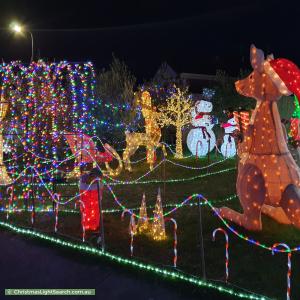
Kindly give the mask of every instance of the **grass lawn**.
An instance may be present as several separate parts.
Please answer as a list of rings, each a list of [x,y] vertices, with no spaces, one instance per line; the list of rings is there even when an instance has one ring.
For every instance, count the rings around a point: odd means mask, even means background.
[[[141,183],[129,184],[119,184],[111,186],[121,203],[128,208],[140,207],[143,192],[145,191],[147,206],[155,205],[158,188],[161,189],[163,204],[174,203],[179,203],[192,194],[197,193],[201,194],[214,203],[218,207],[224,205],[240,210],[239,200],[235,198],[229,201],[222,201],[227,197],[235,194],[235,182],[237,173],[235,168],[237,163],[235,159],[230,159],[200,170],[188,169],[175,165],[170,162],[164,162],[149,175],[141,179]],[[229,283],[236,286],[276,299],[286,299],[287,254],[273,254],[269,251],[251,244],[239,238],[227,230],[229,235]],[[178,259],[177,264],[178,270],[203,278],[203,267],[201,263],[201,255],[198,205],[181,207],[169,217],[176,219],[178,226]],[[207,279],[217,281],[224,280],[225,268],[225,247],[224,238],[219,232],[214,243],[212,239],[212,231],[218,227],[226,228],[208,206],[202,206],[202,219],[205,261],[205,270]],[[172,269],[173,257],[173,228],[171,223],[166,223],[167,240],[158,242],[153,240],[147,235],[137,235],[134,240],[134,258],[147,262]],[[129,218],[127,215],[124,221],[121,220],[121,212],[110,213],[106,212],[104,216],[104,225],[106,249],[111,252],[126,257],[130,257],[130,237],[128,233]],[[275,242],[283,242],[292,247],[300,245],[300,231],[290,226],[280,225],[267,217],[263,216],[263,231],[258,233],[247,232],[238,226],[234,226],[237,231],[271,247]],[[58,233],[67,238],[79,240],[81,236],[80,213],[59,212]],[[45,213],[36,213],[35,229],[48,233],[52,235],[53,231],[55,218],[53,212]],[[299,253],[292,253],[292,299],[300,299],[300,271],[297,267],[300,263]],[[148,172],[148,165],[143,161],[133,165],[133,173],[125,171],[116,179],[131,181]],[[219,161],[222,157],[212,154],[208,163],[207,159],[186,158],[182,160],[169,159],[173,162],[195,167],[204,167],[208,164]],[[10,215],[9,223],[30,227],[30,212],[17,212]],[[65,196],[64,201],[78,192],[76,185],[58,185],[56,190]],[[110,192],[105,189],[103,205],[104,210],[118,208]],[[170,179],[186,179],[195,177],[199,178],[188,180],[171,182]],[[59,209],[74,208],[73,202]],[[87,243],[94,244],[94,240],[87,235]],[[148,208],[148,216],[152,216],[153,208]],[[139,159],[143,153],[138,153],[133,160]],[[7,204],[7,197],[2,199],[2,205]],[[1,220],[7,220],[3,212],[0,216]],[[164,212],[170,211],[173,207],[165,207]],[[216,172],[224,169],[230,169],[222,173]],[[147,183],[152,180],[161,181]]]

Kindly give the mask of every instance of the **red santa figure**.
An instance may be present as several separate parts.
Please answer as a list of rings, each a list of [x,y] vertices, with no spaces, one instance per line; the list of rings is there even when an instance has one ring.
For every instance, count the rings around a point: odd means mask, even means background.
[[[101,202],[103,186],[102,181],[102,173],[99,169],[95,168],[90,171],[86,171],[86,167],[81,167],[80,188],[80,202],[81,220],[82,226],[85,231],[98,232],[100,231]]]

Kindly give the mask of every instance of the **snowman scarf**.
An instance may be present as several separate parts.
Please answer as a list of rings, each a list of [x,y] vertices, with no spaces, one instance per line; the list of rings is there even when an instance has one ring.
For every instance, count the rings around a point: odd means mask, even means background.
[[[199,126],[201,127],[197,127],[200,128],[202,131],[203,139],[207,139],[207,136],[209,140],[211,137],[211,136],[207,130],[208,129],[204,126]]]
[[[207,136],[209,140],[211,137],[211,136],[208,132],[206,127],[204,126],[200,126],[198,127],[194,127],[196,128],[200,128],[202,131],[203,139],[206,139]],[[209,113],[205,112],[199,112],[195,118],[196,120],[199,119],[203,118],[204,115],[210,115]]]

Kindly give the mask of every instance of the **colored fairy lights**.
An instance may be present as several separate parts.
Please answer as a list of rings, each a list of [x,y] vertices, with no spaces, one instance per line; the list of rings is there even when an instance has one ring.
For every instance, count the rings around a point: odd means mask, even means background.
[[[219,174],[230,172],[236,170],[235,166],[230,168],[222,169],[223,170],[214,171],[203,174],[198,175],[186,178],[176,178],[172,179],[162,180],[155,179],[146,181],[130,182],[109,182],[108,184],[112,186],[125,185],[136,185],[141,184],[160,183],[175,183],[182,182],[191,181],[202,178]]]
[[[230,226],[227,222],[219,213],[218,209],[213,206],[211,202],[206,199],[205,197],[200,194],[193,194],[188,197],[180,203],[175,206],[174,208],[163,214],[163,217],[165,217],[170,214],[171,214],[181,207],[185,205],[193,199],[198,198],[202,199],[205,202],[202,204],[205,204],[209,206],[216,214],[227,228],[233,233],[240,238],[250,243],[267,250],[272,251],[271,247],[263,244],[249,237],[239,233],[234,227]],[[133,211],[125,207],[116,196],[109,184],[107,185],[106,186],[112,195],[115,201],[122,209],[122,211],[124,210],[128,210],[128,212],[138,218],[140,218],[141,217],[137,214],[133,213]],[[298,251],[300,251],[300,246],[298,246],[291,249],[291,252]],[[289,251],[283,250],[274,249],[273,251],[276,252],[287,252]],[[235,198],[237,196],[235,195],[228,197],[226,200]],[[67,201],[68,202],[69,202],[78,197],[79,196],[77,196],[72,199]],[[151,221],[155,218],[153,217],[148,219]],[[51,193],[52,192],[48,190],[49,194],[53,197]],[[62,204],[66,204],[66,202],[64,203],[60,203]],[[52,200],[55,201],[55,199]]]
[[[9,159],[7,159],[8,170],[15,182],[19,178],[24,177],[23,183],[19,185],[23,188],[22,192],[28,199],[31,194],[32,204],[29,210],[32,214],[31,221],[33,225],[36,211],[36,200],[45,195],[53,199],[55,206],[55,226],[54,231],[58,232],[58,215],[60,206],[78,199],[79,194],[65,201],[56,196],[52,183],[54,178],[59,177],[59,172],[66,172],[58,169],[65,156],[68,161],[77,157],[78,149],[71,155],[63,137],[64,130],[73,130],[79,132],[79,136],[84,132],[95,132],[95,127],[88,122],[90,112],[95,110],[92,93],[93,77],[90,65],[71,64],[64,62],[59,66],[51,65],[41,62],[37,62],[26,68],[17,64],[9,71],[9,80],[15,80],[21,82],[16,86],[21,86],[20,91],[14,91],[10,82],[5,85],[4,94],[10,97],[12,105],[10,120],[16,133],[20,136],[21,142],[18,146],[14,145],[15,139],[11,141],[12,151],[8,153]],[[112,192],[111,186],[121,184],[143,184],[164,182],[168,183],[183,182],[235,170],[231,168],[205,174],[201,174],[190,178],[175,178],[168,180],[152,180],[142,181],[138,180],[121,182],[112,180],[106,183]],[[161,240],[162,222],[166,221],[165,216],[175,211],[195,198],[204,198],[200,195],[196,194],[189,197],[164,214],[162,204],[156,207],[155,215],[152,219],[159,229],[154,233],[155,239]],[[127,210],[130,215],[130,229],[131,239],[130,252],[133,257],[133,241],[135,218],[142,219],[146,217],[133,213],[133,209]],[[174,255],[173,266],[177,267],[177,225],[175,219],[170,219],[174,225]],[[17,147],[24,147],[24,154],[18,158],[15,154]],[[7,210],[8,214],[15,211],[12,199]],[[21,96],[25,95],[23,107],[18,107]],[[115,196],[114,200],[121,207],[125,207]],[[226,274],[228,280],[228,257],[227,255]],[[85,231],[83,227],[83,241],[85,241]],[[188,167],[192,169],[209,168],[205,166],[200,168]],[[86,80],[88,71],[91,78]],[[6,80],[5,75],[0,79]],[[69,119],[65,114],[71,115]],[[249,242],[248,237],[243,238]],[[18,199],[22,199],[21,195]],[[44,160],[39,157],[44,157]]]
[[[91,63],[75,64],[66,62],[54,63],[47,63],[40,60],[27,66],[20,62],[4,63],[0,65],[1,99],[6,99],[10,105],[7,128],[13,129],[21,138],[21,144],[15,142],[15,138],[7,140],[12,150],[9,154],[11,156],[8,170],[13,172],[13,179],[17,178],[20,171],[20,166],[34,165],[41,172],[50,171],[49,176],[51,183],[57,172],[56,162],[62,157],[69,156],[69,151],[61,133],[65,131],[96,133],[95,123],[90,120],[97,107],[94,96],[95,74]],[[53,164],[42,164],[39,158],[31,155],[32,152],[52,160]],[[17,157],[17,151],[22,144],[25,152],[20,161]],[[30,181],[30,174],[26,174],[28,184]],[[36,190],[36,196],[40,193]]]
[[[236,194],[225,197],[225,198],[221,199],[211,200],[210,203],[212,204],[226,202],[231,201],[238,198]],[[80,196],[75,197],[77,198],[73,198],[75,207],[74,209],[60,209],[61,212],[73,214],[77,214],[81,213],[77,210],[76,211],[77,203],[76,199]],[[107,214],[111,214],[118,213],[122,212],[124,210],[121,208],[115,208],[113,209],[105,209],[104,208],[103,213]],[[183,206],[182,202],[178,203],[169,203],[165,204],[162,206],[163,208],[174,207],[179,207]],[[36,208],[36,212],[49,212],[53,210],[52,206],[50,207],[45,207],[41,206],[40,208]],[[192,207],[198,205],[198,203],[194,202],[186,202],[185,201],[184,206]],[[132,208],[128,208],[128,210],[133,211],[131,212],[140,210],[141,207],[134,207]],[[23,208],[14,208],[14,212],[22,212],[26,210]],[[6,212],[9,210],[3,207],[0,210],[2,212]],[[206,205],[208,204],[204,201],[199,204],[202,205]],[[150,208],[154,208],[155,206],[156,205],[151,205],[147,207]],[[143,218],[141,213],[138,215],[140,216],[139,220]],[[28,208],[28,211],[31,211],[31,208]],[[22,198],[18,198],[19,200]],[[69,201],[66,202],[69,203]],[[149,221],[149,216],[148,219]]]

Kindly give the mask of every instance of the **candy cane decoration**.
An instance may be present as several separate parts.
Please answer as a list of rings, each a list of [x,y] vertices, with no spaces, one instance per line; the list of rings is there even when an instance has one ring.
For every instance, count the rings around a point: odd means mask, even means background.
[[[85,207],[84,203],[80,200],[78,201],[83,207],[82,214],[82,218],[85,219]],[[82,225],[82,241],[85,242],[85,228],[83,224]]]
[[[173,265],[175,269],[177,266],[177,221],[176,223],[175,219],[171,218],[166,218],[165,220],[166,222],[169,221],[173,222],[174,226],[174,254]]]
[[[26,209],[27,211],[30,210],[29,205],[29,201],[30,191],[28,190],[25,197],[26,201]]]
[[[198,145],[200,142],[200,147],[202,147],[202,143],[199,139],[196,144],[196,158],[200,157],[198,155]]]
[[[283,243],[275,243],[272,247],[272,255],[274,255],[274,252],[282,252],[277,249],[278,246],[281,246],[287,249],[288,251],[288,264],[287,281],[287,300],[290,300],[291,286],[291,279],[290,281],[291,275],[291,257],[292,255],[291,250],[289,246]],[[276,250],[278,251],[275,251]]]
[[[34,223],[35,211],[33,202],[32,201],[31,216],[31,224],[33,224]],[[29,191],[28,193],[28,200],[29,198]],[[33,191],[31,189],[31,193],[33,193]],[[32,198],[33,197],[35,196],[32,194]]]
[[[122,212],[121,219],[124,220],[125,213],[129,213],[130,215],[130,224],[129,224],[131,240],[130,245],[131,258],[133,255],[133,244],[134,236],[136,233],[136,229],[135,218],[133,214],[127,209],[126,209]]]
[[[211,240],[215,241],[215,236],[218,231],[224,232],[223,233],[224,235],[226,240],[225,251],[225,270],[226,274],[225,281],[228,282],[229,272],[229,240],[227,232],[223,229],[222,228],[218,228],[214,230],[212,236],[213,234],[213,239]]]
[[[32,205],[31,214],[31,224],[35,223],[34,222],[34,210]]]
[[[8,221],[9,217],[9,216],[11,208],[13,202],[14,188],[15,187],[11,186],[7,188],[6,192],[9,194],[10,194],[10,198],[8,204],[8,208],[6,218]]]
[[[57,232],[58,222],[58,217],[59,207],[60,195],[56,193],[53,196],[53,198],[57,200],[56,201],[54,200],[55,202],[55,224],[54,231]]]

